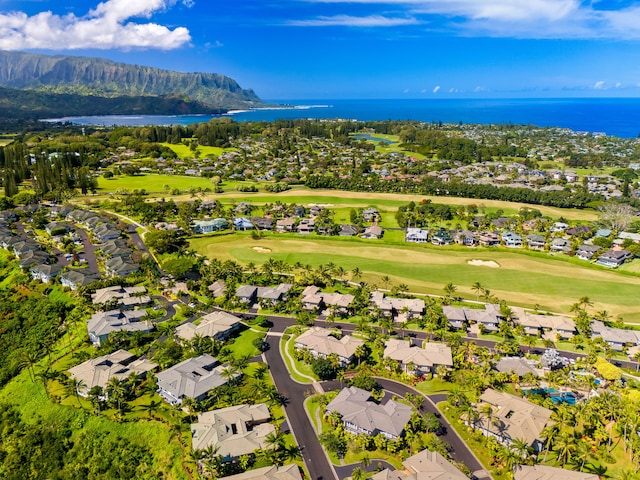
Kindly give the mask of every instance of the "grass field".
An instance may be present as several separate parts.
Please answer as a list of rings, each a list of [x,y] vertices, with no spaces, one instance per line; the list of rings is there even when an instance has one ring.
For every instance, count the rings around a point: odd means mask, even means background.
[[[189,176],[147,174],[145,175],[126,176],[124,175],[113,177],[112,179],[98,178],[98,193],[106,193],[124,189],[129,190],[144,189],[148,192],[162,193],[166,197],[170,191],[176,188],[182,191],[186,191],[192,188],[214,188],[211,180],[206,178]],[[169,187],[168,190],[165,185]]]
[[[205,146],[199,145],[197,148],[201,158],[214,156],[218,156],[225,152],[230,151],[235,151],[238,149],[232,148],[225,148],[209,146]],[[194,154],[188,146],[183,144],[178,144],[162,143],[162,145],[169,148],[177,154],[179,158],[194,158]]]
[[[375,193],[314,189],[298,186],[287,191],[276,194],[263,191],[255,193],[237,192],[237,185],[254,182],[227,182],[222,184],[225,193],[217,194],[211,193],[204,195],[208,199],[217,199],[224,203],[236,201],[250,201],[256,204],[270,203],[278,200],[287,203],[309,204],[311,203],[328,204],[335,210],[374,206],[379,207],[385,223],[385,216],[394,215],[398,207],[413,201],[431,200],[435,203],[464,206],[474,204],[487,211],[503,210],[505,215],[515,214],[523,207],[535,208],[545,215],[579,221],[589,221],[597,219],[597,213],[592,210],[565,209],[494,200],[472,199],[457,197],[441,197],[422,195],[387,193]],[[147,174],[132,176],[117,176],[111,179],[98,178],[98,195],[90,198],[98,199],[118,190],[144,189],[150,194],[150,198],[168,197],[171,190],[176,188],[185,193],[192,188],[212,188],[213,184],[208,178],[176,175]],[[176,200],[189,200],[189,195],[171,196]]]
[[[205,256],[260,264],[271,258],[314,266],[332,262],[348,270],[358,267],[363,273],[363,281],[382,286],[381,278],[387,274],[395,284],[406,283],[411,291],[429,294],[442,294],[444,285],[450,282],[458,286],[457,294],[473,300],[477,297],[470,287],[478,281],[493,294],[512,304],[526,306],[540,305],[544,310],[566,313],[579,298],[587,296],[594,302],[594,311],[606,310],[613,315],[622,315],[625,321],[640,323],[640,301],[637,296],[640,278],[611,271],[558,260],[544,255],[532,255],[501,250],[469,249],[447,249],[416,245],[390,245],[375,241],[343,240],[324,238],[320,239],[278,236],[268,236],[260,240],[254,240],[248,235],[237,234],[223,237],[203,237],[190,240],[191,246]],[[469,265],[470,260],[489,260],[499,263],[499,268]],[[257,245],[269,249],[271,253],[260,253],[252,248]]]

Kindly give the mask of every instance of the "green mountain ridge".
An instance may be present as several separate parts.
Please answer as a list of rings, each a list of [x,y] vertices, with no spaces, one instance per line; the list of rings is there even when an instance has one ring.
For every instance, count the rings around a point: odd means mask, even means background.
[[[212,114],[226,113],[227,109],[211,107],[200,102],[169,95],[161,96],[134,96],[103,97],[92,95],[66,94],[59,94],[28,90],[11,89],[0,87],[0,118],[29,119],[38,119],[71,116],[98,115],[125,115],[136,114],[145,115]]]
[[[242,89],[235,80],[220,74],[212,73],[185,73],[144,66],[121,63],[99,58],[80,57],[59,55],[53,56],[32,53],[0,51],[0,86],[16,89],[32,90],[54,94],[94,95],[100,97],[151,97],[176,96],[196,101],[215,109],[229,109],[258,107],[264,104],[252,89]]]

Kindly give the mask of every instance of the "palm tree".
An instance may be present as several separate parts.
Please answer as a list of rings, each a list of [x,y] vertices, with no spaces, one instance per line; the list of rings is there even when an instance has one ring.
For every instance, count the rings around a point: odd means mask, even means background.
[[[557,436],[555,440],[554,450],[558,455],[557,459],[561,466],[571,462],[574,456],[577,447],[576,446],[575,438],[567,432],[560,432]]]
[[[84,408],[83,407],[80,401],[80,397],[79,390],[87,390],[87,386],[84,381],[75,377],[70,377],[66,383],[65,387],[67,391],[75,395],[78,402],[80,408]]]
[[[121,380],[116,377],[111,377],[107,383],[106,387],[106,391],[111,401],[117,402],[118,410],[121,410],[121,402],[125,397],[126,393],[126,389],[124,384]]]
[[[153,414],[158,408],[161,404],[162,403],[158,401],[153,399],[147,404],[141,406],[143,410],[147,412],[149,416],[149,418],[153,418]]]
[[[479,301],[480,295],[480,293],[484,291],[484,288],[480,282],[474,282],[471,288],[475,292],[477,297],[477,301]]]
[[[385,286],[385,290],[386,288],[388,291],[388,287],[391,280],[389,276],[387,275],[386,275],[382,277],[381,280]]]
[[[366,472],[361,468],[357,467],[353,469],[351,476],[352,480],[366,480],[367,476]]]
[[[449,282],[444,286],[443,290],[447,299],[451,299],[454,293],[456,292],[457,288],[453,283]]]
[[[351,272],[351,280],[355,282],[356,281],[362,277],[362,273],[359,267],[355,267]]]

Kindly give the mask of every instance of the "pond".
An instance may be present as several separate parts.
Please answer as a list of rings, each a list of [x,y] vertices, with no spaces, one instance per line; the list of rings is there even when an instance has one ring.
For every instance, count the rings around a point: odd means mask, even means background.
[[[397,143],[390,140],[384,138],[378,137],[373,136],[369,134],[354,134],[353,137],[357,140],[366,139],[364,140],[375,142],[377,143],[382,142],[388,144]]]

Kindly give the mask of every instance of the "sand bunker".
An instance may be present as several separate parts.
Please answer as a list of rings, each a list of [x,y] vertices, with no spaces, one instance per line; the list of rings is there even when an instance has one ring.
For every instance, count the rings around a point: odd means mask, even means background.
[[[271,249],[258,246],[256,246],[252,247],[253,250],[259,253],[270,253],[271,251]]]
[[[493,268],[499,268],[500,266],[497,262],[493,261],[475,260],[470,260],[467,262],[469,265],[476,266],[481,266]]]

